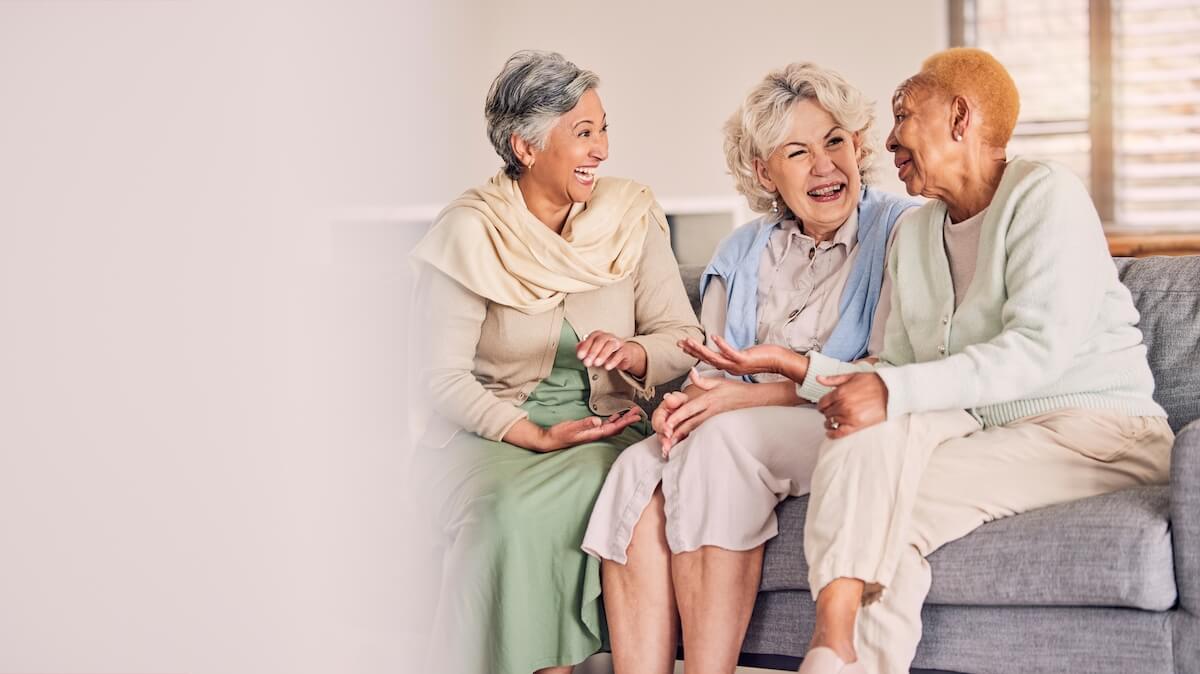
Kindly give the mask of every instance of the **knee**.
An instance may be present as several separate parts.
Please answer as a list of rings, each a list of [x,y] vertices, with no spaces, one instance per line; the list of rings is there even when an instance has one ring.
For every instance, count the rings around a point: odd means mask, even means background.
[[[686,445],[679,454],[679,459],[682,465],[702,469],[711,464],[726,465],[736,462],[737,457],[744,452],[744,427],[738,419],[737,410],[715,415],[705,421],[692,431],[686,440]]]
[[[825,438],[818,451],[818,470],[835,465],[844,465],[848,463],[859,463],[867,465],[879,464],[879,452],[889,450],[888,445],[899,438],[905,422],[901,420],[890,420],[874,425],[838,439]]]

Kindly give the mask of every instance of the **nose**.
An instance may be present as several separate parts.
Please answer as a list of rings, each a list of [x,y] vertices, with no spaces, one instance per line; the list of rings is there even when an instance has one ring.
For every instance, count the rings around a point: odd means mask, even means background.
[[[828,153],[817,151],[814,154],[813,173],[817,175],[825,175],[831,173],[835,170],[834,164]]]
[[[608,141],[607,134],[598,134],[598,139],[593,145],[590,155],[598,161],[603,161],[607,159],[608,155]]]
[[[899,144],[895,137],[895,126],[889,133],[885,141],[885,148],[890,152],[894,154],[899,148]]]

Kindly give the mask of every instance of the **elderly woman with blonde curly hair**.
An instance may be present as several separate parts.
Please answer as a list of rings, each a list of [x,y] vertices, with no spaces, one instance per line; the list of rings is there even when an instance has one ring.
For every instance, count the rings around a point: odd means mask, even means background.
[[[652,418],[657,435],[626,449],[615,464],[601,492],[584,539],[584,550],[602,559],[604,598],[616,672],[672,672],[679,614],[688,672],[733,672],[760,582],[763,544],[778,533],[774,509],[785,497],[806,494],[825,420],[789,379],[779,376],[727,377],[710,365],[704,373],[693,372],[689,387],[667,396]],[[849,362],[877,352],[886,306],[876,306],[887,295],[883,262],[898,220],[917,203],[865,185],[871,158],[872,104],[839,75],[811,64],[797,63],[767,74],[725,126],[726,158],[737,188],[763,216],[739,228],[723,241],[702,278],[702,323],[711,341],[707,347],[693,339],[680,341],[685,351],[714,359],[721,347],[743,348],[757,344],[787,354],[818,351]]]
[[[921,610],[933,578],[925,556],[991,520],[1132,486],[1167,482],[1173,437],[1163,409],[1152,399],[1154,384],[1131,295],[1118,279],[1096,211],[1082,183],[1065,167],[1049,162],[1007,157],[1005,148],[1015,126],[1020,96],[1001,63],[982,50],[959,48],[937,53],[897,89],[893,98],[894,126],[886,142],[908,191],[931,198],[897,236],[888,265],[893,284],[892,307],[878,364],[847,364],[817,353],[780,355],[755,349],[720,354],[735,372],[775,371],[824,394],[819,403],[829,433],[813,473],[804,544],[816,606],[816,625],[802,674],[907,673],[922,634]],[[1047,666],[1066,667],[1065,654],[1044,650]]]

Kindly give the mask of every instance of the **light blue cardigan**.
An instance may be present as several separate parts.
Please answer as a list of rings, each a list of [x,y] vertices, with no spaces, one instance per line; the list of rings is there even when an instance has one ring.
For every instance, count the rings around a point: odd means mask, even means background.
[[[887,246],[894,225],[904,211],[920,205],[919,201],[864,187],[858,205],[857,245],[860,250],[840,298],[838,323],[822,348],[822,353],[842,361],[851,361],[865,356],[883,280]],[[722,278],[727,294],[727,316],[724,338],[736,348],[743,349],[755,344],[757,329],[757,295],[760,260],[771,233],[780,224],[773,217],[763,216],[740,227],[722,241],[700,280],[700,290],[702,298],[713,276]]]

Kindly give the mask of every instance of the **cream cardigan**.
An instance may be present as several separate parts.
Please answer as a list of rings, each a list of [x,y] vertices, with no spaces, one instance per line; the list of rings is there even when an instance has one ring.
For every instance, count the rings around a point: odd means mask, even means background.
[[[1026,416],[1069,407],[1118,410],[1130,415],[1167,416],[1152,398],[1154,383],[1137,323],[1140,317],[1112,262],[1096,210],[1080,181],[1067,168],[1046,161],[1010,160],[982,223],[975,277],[957,311],[942,235],[947,206],[938,200],[925,204],[901,231],[891,253],[892,305],[877,371],[888,387],[887,417],[922,411],[968,408],[985,426],[1001,425]],[[817,376],[870,369],[870,365],[844,363],[812,353],[807,377],[797,390],[802,397],[816,401],[831,389],[816,383]]]

